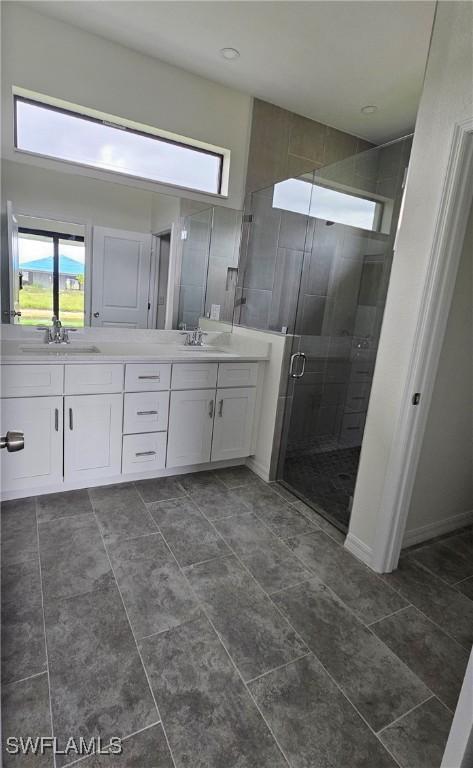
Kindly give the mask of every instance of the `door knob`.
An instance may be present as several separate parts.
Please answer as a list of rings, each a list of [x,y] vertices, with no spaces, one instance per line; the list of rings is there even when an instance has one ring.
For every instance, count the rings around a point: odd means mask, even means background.
[[[8,452],[14,452],[19,451],[24,449],[24,433],[19,431],[8,431],[5,435],[0,437],[0,449],[6,448]]]
[[[100,313],[98,312],[94,312],[93,314],[95,318],[99,317]]]

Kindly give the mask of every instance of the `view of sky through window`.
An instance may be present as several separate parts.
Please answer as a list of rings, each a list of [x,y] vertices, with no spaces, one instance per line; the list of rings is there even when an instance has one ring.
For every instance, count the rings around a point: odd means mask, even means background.
[[[274,185],[273,202],[273,207],[321,219],[369,230],[375,229],[376,209],[377,203],[371,200],[342,192],[319,185],[313,184],[302,179],[291,178]]]
[[[16,144],[18,148],[39,154],[138,177],[212,193],[219,193],[221,156],[197,150],[191,147],[174,144],[155,138],[87,119],[81,116],[55,110],[42,105],[16,99]]]

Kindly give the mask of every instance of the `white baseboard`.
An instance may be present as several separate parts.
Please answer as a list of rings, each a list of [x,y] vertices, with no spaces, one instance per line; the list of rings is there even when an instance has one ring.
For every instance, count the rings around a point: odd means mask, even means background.
[[[410,546],[427,541],[440,535],[445,534],[473,523],[473,509],[451,517],[409,530],[405,532],[402,545],[403,549]]]
[[[353,534],[348,533],[344,543],[344,547],[359,560],[370,567],[372,562],[372,548],[370,547]]]
[[[267,466],[255,460],[255,459],[252,455],[246,459],[246,465],[256,474],[266,482],[270,482],[270,468]]]
[[[180,467],[168,468],[151,472],[125,473],[109,477],[84,479],[81,481],[57,483],[53,485],[33,487],[25,489],[18,489],[0,492],[0,500],[3,501],[80,489],[89,488],[156,478],[165,477],[210,470],[239,466],[246,462],[240,458]]]

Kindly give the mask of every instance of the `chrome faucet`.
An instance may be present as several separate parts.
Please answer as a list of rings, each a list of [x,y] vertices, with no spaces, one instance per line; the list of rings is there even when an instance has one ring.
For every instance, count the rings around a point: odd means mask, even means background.
[[[52,344],[70,344],[69,332],[75,332],[76,328],[68,328],[64,327],[59,319],[55,315],[52,318],[52,326],[36,326],[36,330],[46,330],[45,343]]]
[[[207,335],[207,333],[203,331],[199,327],[192,330],[188,330],[180,333],[186,337],[184,343],[187,346],[203,346],[203,337]]]

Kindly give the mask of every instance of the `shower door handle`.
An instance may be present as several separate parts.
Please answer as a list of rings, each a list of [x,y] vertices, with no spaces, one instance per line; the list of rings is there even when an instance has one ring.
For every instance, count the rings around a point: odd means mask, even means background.
[[[303,377],[305,371],[306,361],[306,356],[303,352],[299,352],[292,355],[291,357],[290,372],[290,376],[297,379]],[[300,369],[296,374],[295,369],[295,361],[300,358],[302,359],[302,365]]]

